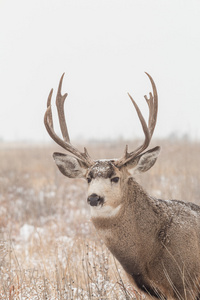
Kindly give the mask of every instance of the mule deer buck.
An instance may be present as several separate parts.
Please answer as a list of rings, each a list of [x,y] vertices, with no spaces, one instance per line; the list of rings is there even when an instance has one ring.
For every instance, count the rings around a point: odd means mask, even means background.
[[[153,93],[149,93],[149,98],[145,96],[149,109],[148,125],[133,98],[129,95],[141,123],[145,137],[143,144],[130,153],[126,145],[123,157],[119,159],[103,160],[93,160],[85,147],[83,153],[73,146],[70,141],[64,113],[64,104],[67,94],[61,95],[63,75],[60,80],[56,100],[60,126],[63,137],[63,140],[54,132],[51,107],[52,89],[49,95],[44,121],[47,130],[52,139],[58,144],[73,155],[54,153],[53,157],[61,173],[70,178],[85,178],[88,182],[88,196],[87,201],[91,209],[91,219],[96,229],[108,248],[121,264],[130,280],[135,285],[149,297],[163,299],[200,299],[200,207],[194,204],[176,200],[163,200],[152,197],[139,185],[135,179],[136,174],[148,171],[155,163],[160,151],[159,146],[147,151],[144,150],[149,146],[156,125],[158,105],[158,98],[155,84],[151,76],[146,73],[152,85]]]

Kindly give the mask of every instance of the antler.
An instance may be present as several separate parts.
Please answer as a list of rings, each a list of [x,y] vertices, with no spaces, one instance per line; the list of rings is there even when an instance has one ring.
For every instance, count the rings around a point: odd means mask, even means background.
[[[46,112],[44,116],[44,123],[48,133],[54,141],[66,150],[73,154],[83,162],[89,167],[94,164],[94,162],[89,155],[87,150],[88,149],[84,148],[84,153],[82,153],[71,144],[66,123],[64,111],[64,103],[66,98],[68,94],[66,92],[63,96],[61,93],[62,83],[64,75],[64,72],[60,80],[57,93],[56,99],[56,103],[59,120],[61,130],[63,138],[63,140],[56,134],[54,130],[52,114],[51,105],[51,101],[53,90],[52,88],[50,92],[47,101],[47,108]]]
[[[156,87],[154,82],[152,78],[149,74],[145,72],[149,78],[151,82],[153,91],[153,96],[151,92],[149,94],[149,98],[147,98],[146,94],[144,97],[147,102],[149,109],[149,114],[148,127],[145,120],[139,108],[136,103],[133,99],[130,94],[128,94],[135,108],[141,123],[145,137],[145,139],[142,145],[137,148],[133,151],[129,153],[128,152],[128,146],[126,146],[124,156],[120,159],[115,162],[116,166],[120,167],[124,165],[135,157],[142,153],[149,145],[154,131],[157,119],[158,103],[158,97]]]

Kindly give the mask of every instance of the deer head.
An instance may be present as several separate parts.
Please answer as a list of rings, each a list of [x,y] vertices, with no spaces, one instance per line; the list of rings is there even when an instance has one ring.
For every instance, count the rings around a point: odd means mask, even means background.
[[[122,200],[123,188],[127,179],[131,176],[137,173],[145,172],[151,168],[155,163],[160,151],[159,146],[145,152],[144,152],[149,145],[156,125],[158,106],[158,98],[155,84],[151,76],[147,73],[146,73],[150,80],[154,94],[149,93],[149,98],[144,96],[149,108],[149,113],[148,126],[139,108],[133,98],[128,94],[135,108],[143,129],[145,137],[143,144],[131,152],[128,152],[128,146],[125,147],[124,155],[120,159],[102,160],[94,160],[90,157],[86,148],[84,148],[84,152],[82,153],[71,144],[66,123],[64,111],[64,102],[68,94],[61,95],[61,90],[64,73],[61,77],[56,98],[56,103],[61,131],[63,138],[62,140],[54,131],[51,107],[51,101],[53,89],[50,92],[47,102],[47,109],[44,118],[44,122],[47,130],[52,139],[58,144],[73,155],[58,153],[54,153],[53,157],[61,173],[70,178],[85,178],[88,182],[88,202],[93,209],[100,209],[106,213],[112,214],[113,210],[119,206]]]

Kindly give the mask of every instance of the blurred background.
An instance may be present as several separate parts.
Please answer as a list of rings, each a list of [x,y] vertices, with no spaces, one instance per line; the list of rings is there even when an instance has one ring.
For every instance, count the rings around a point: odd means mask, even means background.
[[[90,213],[87,201],[87,183],[81,179],[72,179],[62,176],[53,162],[52,153],[59,147],[52,142],[45,129],[43,122],[47,98],[51,88],[54,88],[53,101],[52,105],[56,124],[55,95],[61,75],[65,72],[62,91],[68,93],[65,108],[69,131],[72,143],[78,144],[78,150],[84,143],[93,159],[121,157],[127,139],[130,151],[140,145],[143,134],[139,120],[127,93],[128,91],[138,104],[147,120],[148,108],[143,96],[149,93],[152,89],[149,79],[144,72],[148,72],[153,78],[157,87],[159,98],[159,108],[157,126],[150,147],[159,145],[163,148],[158,163],[150,171],[137,179],[150,194],[158,198],[167,199],[180,199],[200,204],[200,171],[200,128],[199,124],[200,102],[200,0],[194,0],[41,0],[0,0],[0,260],[0,299],[16,300],[21,299],[89,299],[144,299],[143,295],[131,287],[121,268],[99,239],[90,220]],[[56,132],[60,132],[57,124]]]
[[[68,96],[65,107],[71,139],[78,140],[96,140],[101,141],[108,140],[141,138],[143,134],[138,119],[126,92],[129,92],[137,102],[146,117],[148,113],[146,103],[143,96],[151,91],[151,86],[148,78],[144,72],[151,74],[157,86],[159,97],[159,112],[157,126],[155,133],[155,138],[186,138],[196,140],[200,138],[199,114],[200,110],[200,61],[199,57],[200,49],[200,2],[196,0],[185,1],[175,0],[166,1],[154,0],[102,0],[98,1],[90,0],[61,0],[57,1],[49,0],[17,0],[0,0],[0,97],[1,101],[0,118],[0,141],[39,142],[45,142],[50,141],[43,124],[43,117],[46,107],[46,101],[50,88],[54,88],[54,98],[60,77],[64,71],[63,92],[67,92]]]

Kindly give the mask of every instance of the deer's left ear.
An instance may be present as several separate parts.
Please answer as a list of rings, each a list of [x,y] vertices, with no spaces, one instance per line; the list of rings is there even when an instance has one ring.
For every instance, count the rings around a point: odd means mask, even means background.
[[[127,166],[129,170],[132,174],[140,173],[148,171],[155,163],[159,155],[161,149],[158,146],[145,152],[140,155],[131,161],[127,163]]]

